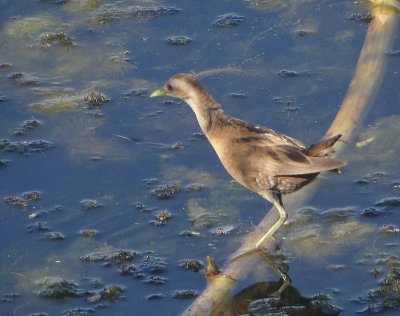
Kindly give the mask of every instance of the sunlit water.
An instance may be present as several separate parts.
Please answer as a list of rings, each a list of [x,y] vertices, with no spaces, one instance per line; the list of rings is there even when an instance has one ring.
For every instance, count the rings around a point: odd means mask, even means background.
[[[363,5],[347,1],[283,1],[276,4],[252,6],[256,1],[165,1],[161,3],[143,1],[57,1],[0,1],[0,139],[15,142],[45,140],[53,146],[41,152],[0,152],[0,315],[66,314],[80,308],[96,315],[137,315],[179,315],[194,299],[173,298],[176,290],[193,290],[200,293],[207,283],[201,272],[185,271],[178,262],[183,259],[193,259],[204,263],[206,255],[212,255],[221,265],[238,246],[244,235],[261,220],[269,204],[230,180],[210,146],[202,136],[194,116],[186,105],[176,100],[156,100],[148,98],[148,94],[176,72],[201,72],[200,80],[229,114],[276,129],[309,143],[317,141],[329,126],[345,94],[363,42],[368,24],[351,16],[367,12]],[[293,223],[279,232],[278,242],[287,258],[294,287],[306,298],[319,293],[327,294],[346,316],[365,309],[368,305],[354,303],[353,299],[367,295],[399,262],[399,233],[381,234],[382,225],[400,225],[399,207],[381,207],[373,205],[385,197],[400,197],[400,170],[398,161],[393,161],[399,151],[398,144],[388,136],[385,143],[348,153],[349,163],[340,175],[324,175],[319,191],[308,204],[313,208],[293,213]],[[389,116],[400,114],[399,102],[400,40],[397,36],[382,87],[364,125],[374,126],[378,120],[384,120],[376,129],[386,136],[398,125],[398,119],[385,120]],[[81,291],[94,291],[110,284],[123,287],[122,299],[91,302],[90,295],[58,299],[39,296],[37,282],[46,277],[60,277],[76,283]],[[121,273],[121,265],[104,266],[103,262],[86,262],[84,256],[109,249],[120,249],[140,252],[131,263],[140,265],[147,252],[163,261],[165,270],[154,273],[146,271],[141,278]],[[239,283],[236,292],[257,281],[275,281],[279,278],[265,267],[259,267],[249,279]],[[182,189],[169,199],[158,199],[152,192],[161,185],[177,183]],[[91,105],[83,99],[95,89],[108,99],[98,107]],[[219,16],[233,12],[239,24],[222,27],[214,25]],[[166,210],[173,216],[161,225],[155,225],[157,211]],[[192,40],[184,45],[173,45],[167,41],[172,36],[185,36]],[[214,228],[233,225],[235,229],[226,235],[212,234]],[[132,16],[136,6],[158,8],[153,15],[144,10],[139,16]],[[32,202],[22,196],[28,191],[39,191],[40,199]],[[6,197],[21,197],[26,207],[12,206]],[[86,210],[81,204],[84,199],[95,200],[100,206]],[[65,34],[52,42],[44,42],[44,34]],[[363,216],[363,211],[373,206],[379,212],[374,216]],[[86,229],[96,230],[96,237],[84,237],[80,232]],[[65,237],[60,240],[51,240],[49,232],[58,232]],[[36,120],[40,126],[28,129],[25,120]],[[294,76],[281,76],[283,70],[294,71]],[[157,293],[159,299],[147,299]],[[196,232],[187,238],[186,231]]]

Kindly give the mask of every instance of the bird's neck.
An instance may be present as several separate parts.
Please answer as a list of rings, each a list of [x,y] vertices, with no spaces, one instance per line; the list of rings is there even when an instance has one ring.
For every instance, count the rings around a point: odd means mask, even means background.
[[[193,110],[195,114],[199,124],[202,130],[207,137],[213,127],[215,121],[215,117],[219,114],[223,112],[220,106],[209,94],[204,91],[206,93],[198,93],[185,100]]]

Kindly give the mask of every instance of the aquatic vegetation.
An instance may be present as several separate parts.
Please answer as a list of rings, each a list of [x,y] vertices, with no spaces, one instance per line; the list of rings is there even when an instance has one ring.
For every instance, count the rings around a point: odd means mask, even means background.
[[[156,256],[152,254],[147,254],[149,255],[144,255],[142,259],[142,263],[140,265],[143,271],[151,274],[155,274],[156,275],[165,273],[167,268],[167,264],[165,258]]]
[[[236,14],[234,13],[226,13],[228,14],[220,15],[213,24],[219,27],[225,28],[228,27],[236,26],[240,24],[244,21],[244,17]]]
[[[354,13],[350,15],[349,20],[356,22],[369,23],[372,21],[373,17],[373,15],[369,12],[365,12],[361,13]]]
[[[200,234],[200,232],[194,230],[186,229],[188,230],[184,230],[179,233],[180,236],[183,237],[190,237],[199,236]]]
[[[173,15],[177,14],[182,10],[172,7],[162,7],[164,6],[149,7],[133,6],[135,7],[131,7],[128,11],[128,15],[132,17],[139,18],[143,18],[159,16],[166,15]]]
[[[84,9],[87,10],[93,10],[99,6],[103,1],[104,0],[81,0],[82,4],[81,4]]]
[[[206,187],[203,184],[199,183],[189,183],[183,187],[183,191],[190,192],[194,192],[203,190]]]
[[[40,232],[46,232],[50,230],[50,228],[51,227],[47,226],[47,222],[41,221],[31,224],[27,225],[27,228],[29,233]]]
[[[65,310],[62,315],[65,316],[84,316],[91,315],[96,311],[92,308],[84,308],[80,307],[78,308],[74,308]],[[64,0],[56,0],[59,1],[66,1]],[[33,314],[32,316],[34,316]]]
[[[0,70],[7,69],[8,69],[12,68],[12,64],[8,63],[1,63],[0,66]]]
[[[114,249],[107,249],[92,253],[91,253],[83,257],[84,260],[90,262],[101,262],[106,266],[117,266],[120,273],[125,276],[130,276],[136,279],[138,279],[147,284],[162,284],[166,282],[166,278],[159,277],[159,275],[165,273],[167,268],[167,264],[165,258],[156,256],[153,252],[136,252],[128,250]],[[131,263],[134,259],[136,263]]]
[[[228,235],[229,234],[235,230],[236,226],[232,225],[224,225],[226,226],[221,226],[210,229],[209,232],[213,235],[220,236],[224,235]]]
[[[53,89],[42,89],[36,90],[39,94],[46,97],[41,101],[31,104],[30,107],[33,111],[41,113],[47,113],[70,112],[77,111],[89,107],[94,107],[96,108],[109,101],[105,95],[94,88],[86,90],[78,91],[66,88],[60,89],[55,88]]]
[[[14,135],[23,135],[30,131],[39,127],[43,124],[42,123],[40,120],[34,119],[28,119],[30,120],[25,120],[21,125],[14,130]]]
[[[27,155],[31,153],[40,153],[48,150],[52,148],[53,144],[48,141],[40,139],[40,140],[28,140],[17,142],[10,141],[6,139],[0,139],[0,151],[9,152],[13,152],[22,154]]]
[[[64,32],[59,32],[55,33],[47,33],[41,36],[40,39],[40,43],[42,47],[50,47],[54,45],[55,44],[59,44],[63,46],[69,47],[74,45],[73,39],[65,34]]]
[[[5,27],[6,34],[10,36],[32,35],[37,34],[44,31],[49,29],[54,25],[53,21],[49,18],[45,17],[36,18],[32,17],[24,18],[10,20],[10,21],[6,22]]]
[[[145,278],[145,274],[137,265],[133,264],[125,264],[120,267],[120,272],[122,275],[131,276],[137,279],[143,279]]]
[[[378,171],[377,171],[373,173],[368,173],[364,175],[363,175],[354,182],[358,185],[362,185],[362,186],[375,183],[379,183],[383,181],[384,181],[385,175],[385,173]]]
[[[146,297],[146,300],[150,301],[153,300],[157,300],[162,299],[166,297],[166,295],[161,293],[153,293],[155,294],[151,294]]]
[[[175,299],[190,299],[194,298],[198,296],[198,292],[195,290],[189,289],[185,289],[187,290],[178,290],[172,291],[171,296]]]
[[[315,30],[302,28],[298,28],[293,31],[294,34],[300,37],[304,37],[309,36],[315,33]]]
[[[131,18],[139,19],[143,19],[160,16],[169,15],[173,15],[178,14],[181,10],[173,7],[155,6],[134,6],[121,2],[117,2],[112,4],[103,4],[96,10],[95,15],[92,20],[94,23],[101,24],[109,23],[113,22],[117,20]]]
[[[387,213],[383,210],[378,208],[370,207],[365,209],[361,212],[362,217],[363,216],[370,217],[374,217],[386,214]]]
[[[21,86],[36,86],[40,84],[40,79],[34,75],[20,72],[16,72],[9,74],[7,77],[12,80],[13,80],[19,84]]]
[[[104,249],[99,249],[99,251],[88,254],[83,257],[84,260],[90,262],[102,262],[108,265],[119,265],[124,263],[128,263],[133,260],[135,254],[133,251],[120,249],[114,249],[106,248]]]
[[[35,211],[29,214],[28,218],[31,219],[35,219],[44,216],[63,211],[63,207],[60,205],[54,205],[53,207],[46,209]]]
[[[128,91],[130,92],[124,93],[124,97],[132,96],[133,97],[147,97],[147,96],[149,93],[149,89],[143,88],[135,88]]]
[[[183,259],[179,261],[179,265],[182,269],[191,271],[196,272],[198,272],[204,268],[204,264],[200,261],[195,259]]]
[[[400,228],[396,225],[385,225],[381,228],[381,232],[387,234],[391,234],[396,233],[396,234],[400,232]]]
[[[155,214],[155,220],[151,220],[150,223],[156,226],[162,226],[166,225],[169,220],[170,219],[172,218],[172,214],[166,210],[160,210],[162,211],[157,211]]]
[[[309,297],[305,297],[295,288],[291,286],[287,287],[285,291],[278,297],[275,292],[279,289],[281,282],[257,282],[242,290],[226,303],[226,311],[228,314],[253,315],[294,315],[298,316],[302,315],[313,316],[332,316],[339,315],[341,311],[340,307],[334,305],[332,298],[324,294],[320,294]]]
[[[103,113],[97,108],[95,109],[93,109],[85,111],[85,113],[96,118],[100,118],[104,117]],[[99,159],[101,158],[99,157],[98,157]],[[96,158],[93,159],[96,160]]]
[[[181,35],[183,36],[171,36],[167,38],[167,43],[173,46],[184,46],[189,44],[193,41],[192,40],[190,37]]]
[[[152,253],[145,254],[139,254],[141,257],[139,264],[130,264],[121,266],[120,272],[124,275],[130,275],[138,279],[144,280],[149,279],[149,276],[162,274],[166,272],[167,262],[166,264],[165,258],[160,257],[156,256]]]
[[[41,192],[37,191],[26,191],[28,192],[24,192],[22,195],[23,198],[29,201],[36,201],[40,199],[41,199],[42,195]]]
[[[284,70],[280,70],[277,74],[279,76],[286,78],[293,78],[298,76],[300,74],[297,72],[292,70],[282,69]]]
[[[390,272],[380,283],[379,287],[375,289],[369,291],[366,296],[360,296],[353,299],[353,302],[362,305],[367,305],[364,309],[359,311],[359,313],[368,315],[375,314],[380,314],[391,311],[398,311],[400,308],[400,275],[397,269],[393,267]]]
[[[35,285],[39,288],[36,292],[39,296],[43,296],[45,297],[63,299],[67,297],[74,296],[81,296],[81,294],[76,283],[64,279],[59,277],[46,277],[36,281]]]
[[[69,96],[71,97],[57,98],[47,99],[40,103],[36,103],[31,105],[32,110],[37,112],[48,113],[66,112],[75,111],[80,108],[79,107],[79,101],[80,99],[74,96]]]
[[[22,198],[18,196],[8,196],[4,198],[4,202],[7,204],[21,208],[26,208],[28,205],[26,199]]]
[[[96,24],[102,24],[111,23],[119,18],[116,14],[115,12],[111,12],[107,11],[105,12],[98,12],[92,19],[92,21]]]
[[[387,208],[400,207],[400,197],[386,197],[375,203],[375,207],[376,206]]]
[[[179,182],[173,182],[171,183],[163,184],[152,190],[152,194],[159,199],[169,199],[175,196],[177,193],[181,191],[181,186]]]
[[[81,231],[80,230],[79,234],[84,237],[88,238],[92,238],[96,236],[98,233],[98,231],[94,229],[85,229]]]
[[[167,279],[162,277],[158,276],[151,275],[143,279],[142,282],[146,284],[157,285],[161,285],[166,283]]]
[[[136,202],[135,206],[136,208],[137,209],[144,212],[155,211],[156,209],[157,208],[151,207],[146,207],[143,203],[139,202]]]
[[[97,208],[101,206],[96,200],[92,199],[84,199],[80,201],[80,204],[83,209],[86,210]]]
[[[288,0],[280,0],[276,1],[266,0],[247,0],[245,1],[247,5],[255,9],[261,9],[266,10],[266,9],[270,10],[278,8],[285,8],[290,1]]]
[[[86,94],[84,98],[84,101],[91,106],[99,106],[109,101],[104,94],[94,89]]]
[[[109,61],[114,64],[120,66],[121,70],[125,70],[128,71],[133,70],[137,68],[135,64],[136,63],[131,63],[130,52],[129,50],[126,50],[119,53],[108,58]]]
[[[105,286],[99,289],[86,291],[81,290],[75,282],[69,281],[63,278],[59,277],[45,277],[35,282],[35,286],[39,289],[36,290],[37,295],[49,298],[64,299],[68,297],[84,297],[88,303],[110,302],[114,302],[120,299],[124,290],[123,286],[113,284]]]
[[[65,238],[64,234],[60,232],[57,232],[54,231],[46,233],[46,237],[50,240],[55,241],[64,240]]]
[[[109,285],[97,291],[92,292],[86,299],[88,302],[92,303],[96,303],[104,301],[109,301],[113,302],[117,300],[121,299],[124,288],[122,286],[118,285]]]

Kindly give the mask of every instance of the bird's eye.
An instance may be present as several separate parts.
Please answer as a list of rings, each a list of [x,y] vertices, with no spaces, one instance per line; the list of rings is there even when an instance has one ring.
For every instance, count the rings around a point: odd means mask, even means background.
[[[169,92],[171,92],[173,89],[172,85],[168,83],[167,85],[166,83],[166,90]]]

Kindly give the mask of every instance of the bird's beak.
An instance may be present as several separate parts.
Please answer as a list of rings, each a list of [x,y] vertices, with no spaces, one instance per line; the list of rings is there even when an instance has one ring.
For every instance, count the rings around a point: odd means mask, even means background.
[[[156,90],[150,94],[150,97],[157,97],[164,96],[166,95],[164,90],[165,89],[161,88],[157,90]]]

